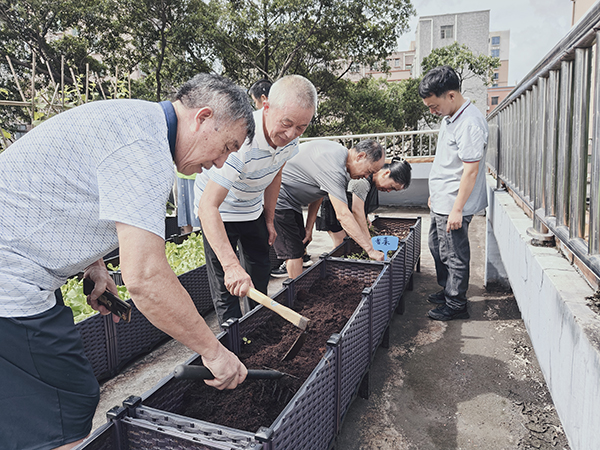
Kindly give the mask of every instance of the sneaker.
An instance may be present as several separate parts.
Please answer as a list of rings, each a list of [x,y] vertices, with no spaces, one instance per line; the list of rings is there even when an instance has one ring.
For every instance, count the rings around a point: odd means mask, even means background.
[[[271,270],[271,276],[278,278],[288,277],[288,275],[285,261],[277,268],[275,268]]]
[[[303,267],[306,268],[311,266],[315,263],[310,259],[311,257],[311,255],[305,254],[303,256]]]
[[[428,298],[428,302],[435,304],[445,304],[446,301],[444,291],[443,289],[435,293],[429,294]]]
[[[447,321],[457,319],[467,319],[470,317],[466,306],[461,309],[453,309],[445,305],[431,310],[427,313],[429,317],[434,320]]]

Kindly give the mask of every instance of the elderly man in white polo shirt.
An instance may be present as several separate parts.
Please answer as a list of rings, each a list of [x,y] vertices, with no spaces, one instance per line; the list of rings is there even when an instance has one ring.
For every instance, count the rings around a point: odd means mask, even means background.
[[[431,319],[444,321],[469,318],[466,295],[469,281],[470,250],[468,236],[468,227],[473,215],[487,207],[487,195],[485,185],[485,158],[489,133],[487,123],[483,115],[460,91],[460,81],[455,71],[449,65],[431,69],[424,77],[419,86],[419,93],[430,112],[444,117],[440,128],[436,153],[429,179],[431,222],[429,234],[429,247],[435,261],[438,284],[444,289],[429,295],[428,301],[440,305],[427,313]]]
[[[218,341],[169,266],[164,250],[166,202],[175,179],[174,165],[187,176],[214,165],[222,167],[228,155],[254,136],[252,110],[243,91],[224,77],[201,73],[183,85],[173,102],[154,103],[137,100],[115,100],[92,102],[59,114],[30,131],[0,155],[0,338],[0,449],[65,449],[73,447],[89,434],[100,390],[69,307],[63,304],[60,288],[69,277],[81,271],[96,284],[87,301],[103,314],[111,313],[96,300],[107,289],[116,294],[117,290],[101,258],[119,246],[122,275],[137,308],[154,325],[201,355],[204,363],[216,377],[205,382],[220,389],[234,388],[246,378],[247,370],[237,357]]]
[[[263,108],[254,113],[256,128],[255,137],[251,144],[244,144],[236,154],[229,157],[221,169],[214,168],[204,172],[196,178],[195,195],[198,213],[202,226],[210,290],[220,325],[231,318],[241,318],[239,298],[246,295],[251,286],[266,294],[270,275],[269,247],[274,242],[276,234],[273,222],[276,203],[281,183],[281,173],[286,162],[298,152],[298,138],[308,126],[316,110],[317,104],[317,92],[310,81],[298,75],[290,75],[280,79],[271,86],[268,99],[263,102]],[[245,267],[241,265],[235,253],[236,247],[243,252]]]

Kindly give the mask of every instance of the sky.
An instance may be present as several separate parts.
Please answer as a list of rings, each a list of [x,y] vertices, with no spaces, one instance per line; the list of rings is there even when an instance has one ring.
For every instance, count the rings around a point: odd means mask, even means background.
[[[572,5],[572,0],[411,0],[417,14],[410,19],[410,31],[400,37],[398,50],[402,51],[410,49],[410,42],[415,40],[415,34],[419,16],[439,15],[444,14],[486,10],[490,10],[490,31],[499,31],[510,30],[509,69],[508,81],[510,85],[515,85],[533,69],[566,34],[571,29]]]

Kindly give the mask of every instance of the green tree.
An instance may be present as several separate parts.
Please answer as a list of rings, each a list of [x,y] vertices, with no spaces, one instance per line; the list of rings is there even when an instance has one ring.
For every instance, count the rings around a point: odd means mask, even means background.
[[[460,44],[455,42],[448,46],[435,49],[427,56],[423,59],[421,65],[424,74],[431,69],[440,66],[447,65],[454,68],[461,80],[461,82],[475,77],[481,79],[485,85],[490,85],[494,70],[500,66],[500,58],[483,55],[476,55],[464,44]]]
[[[341,80],[332,87],[327,96],[321,103],[319,109],[319,114],[307,132],[309,136],[351,134],[362,134],[414,130],[426,109],[417,91],[418,80],[411,79],[390,83],[384,80],[378,80],[371,78],[365,78],[356,83],[345,80]]]
[[[131,40],[129,44],[132,48],[132,63],[140,68],[145,75],[141,81],[136,84],[136,97],[160,101],[179,85],[197,73],[210,71],[215,59],[212,44],[208,38],[214,25],[218,20],[218,10],[215,5],[199,0],[121,0],[124,12],[121,22]]]
[[[117,1],[113,0],[24,0],[18,1],[0,0],[0,87],[0,99],[13,100],[21,99],[8,59],[19,79],[31,78],[33,53],[36,57],[36,89],[42,89],[52,81],[60,82],[63,75],[66,83],[73,84],[78,80],[73,79],[69,68],[74,70],[75,77],[85,73],[87,63],[92,71],[101,75],[110,70],[112,64],[127,60],[124,42],[119,29],[115,26],[113,18],[119,14]],[[27,110],[22,108],[3,108],[0,113],[4,124],[30,120]],[[61,61],[64,56],[67,69],[61,75]],[[30,83],[22,89],[29,91]],[[100,55],[94,59],[93,54]]]
[[[408,29],[408,19],[415,12],[409,0],[391,0],[384,2],[377,0],[318,0],[310,2],[299,0],[214,0],[221,7],[221,15],[212,36],[215,48],[223,67],[224,74],[239,82],[249,84],[259,78],[277,79],[291,73],[304,75],[313,81],[321,93],[326,93],[327,89],[340,79],[352,62],[368,64],[384,59],[396,46],[397,38]]]

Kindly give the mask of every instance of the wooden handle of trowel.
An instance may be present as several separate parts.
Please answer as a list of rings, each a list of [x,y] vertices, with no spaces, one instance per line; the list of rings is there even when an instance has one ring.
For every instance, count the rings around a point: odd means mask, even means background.
[[[275,301],[269,297],[253,288],[250,289],[247,295],[253,300],[272,310],[299,328],[305,330],[310,322],[310,320],[289,308]]]

